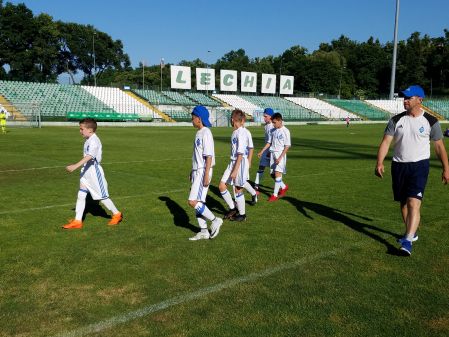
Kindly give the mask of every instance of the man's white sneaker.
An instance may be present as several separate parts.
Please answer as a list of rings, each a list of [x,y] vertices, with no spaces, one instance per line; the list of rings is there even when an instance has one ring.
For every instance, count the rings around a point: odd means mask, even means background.
[[[210,234],[208,232],[206,233],[198,232],[196,235],[188,239],[192,241],[202,240],[206,240],[210,238]]]
[[[212,239],[216,237],[219,233],[220,227],[222,226],[223,222],[224,221],[220,218],[216,217],[216,219],[212,221],[211,227],[211,231],[210,238]]]

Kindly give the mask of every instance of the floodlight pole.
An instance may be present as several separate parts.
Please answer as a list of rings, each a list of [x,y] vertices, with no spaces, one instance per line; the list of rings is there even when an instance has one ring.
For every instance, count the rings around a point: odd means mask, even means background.
[[[392,68],[391,72],[390,89],[390,93],[389,98],[391,101],[394,97],[395,79],[396,68],[397,48],[398,23],[399,15],[399,6],[400,0],[396,0],[396,13],[395,17],[394,34],[393,51]]]
[[[144,86],[145,80],[144,68],[145,66],[145,62],[143,59],[142,64],[142,87],[143,91],[145,88],[145,84]]]
[[[340,76],[339,84],[338,99],[341,99],[341,94],[342,80],[343,68],[344,70],[345,66],[341,65]]]
[[[207,76],[206,83],[206,94],[208,97],[208,83],[209,83],[207,79],[209,78],[209,64],[206,60],[206,72]],[[212,52],[209,49],[207,52],[208,54]]]
[[[96,33],[94,30],[92,38],[93,54],[93,70],[94,82],[94,86],[97,86],[96,77],[96,63],[95,46],[95,37]]]
[[[161,58],[160,63],[160,92],[162,92],[162,73],[163,75],[162,71],[164,59],[165,58]],[[165,62],[164,65],[165,67]]]
[[[278,97],[280,97],[281,85],[282,68],[283,59],[283,55],[281,55],[280,63],[279,74],[279,88]]]

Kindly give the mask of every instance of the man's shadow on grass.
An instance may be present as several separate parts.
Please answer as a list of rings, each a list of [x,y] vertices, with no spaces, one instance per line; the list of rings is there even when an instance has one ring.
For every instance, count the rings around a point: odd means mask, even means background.
[[[384,229],[358,221],[353,219],[349,216],[355,217],[364,221],[372,221],[372,219],[348,212],[345,212],[331,207],[286,196],[281,198],[289,202],[296,207],[299,212],[309,219],[313,219],[312,217],[307,211],[312,211],[319,215],[329,218],[331,220],[339,222],[346,226],[379,242],[385,245],[387,249],[387,254],[394,255],[403,255],[400,250],[395,247],[382,237],[372,231],[390,235],[396,238],[398,237],[396,234]]]
[[[198,232],[198,226],[194,226],[194,225],[190,223],[190,221],[189,217],[187,213],[180,205],[170,198],[166,196],[159,196],[159,200],[165,202],[168,209],[173,216],[173,219],[175,226],[182,227],[190,230],[195,233]]]

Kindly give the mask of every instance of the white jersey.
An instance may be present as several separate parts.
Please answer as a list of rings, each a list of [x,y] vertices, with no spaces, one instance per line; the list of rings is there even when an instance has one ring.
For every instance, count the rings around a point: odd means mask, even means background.
[[[238,155],[242,153],[242,156],[246,158],[247,156],[247,146],[248,142],[247,137],[247,132],[246,132],[244,127],[239,127],[239,128],[233,131],[231,138],[231,152],[230,159],[233,161],[237,160]]]
[[[104,175],[104,172],[100,164],[102,157],[102,145],[100,140],[96,134],[93,134],[85,141],[83,149],[83,156],[91,155],[92,159],[85,163],[81,170],[80,179],[81,184],[86,187],[94,200],[101,200],[109,197],[108,189],[108,185]]]
[[[212,157],[211,167],[215,166],[214,143],[212,134],[209,128],[204,127],[197,131],[194,142],[194,146],[192,158],[192,170],[204,169],[206,165],[206,157]]]
[[[269,142],[271,144],[270,148],[270,152],[282,152],[286,146],[290,147],[291,145],[290,133],[288,129],[284,126],[281,126],[283,127],[276,129],[276,128],[273,130],[271,134],[271,138]]]
[[[435,117],[425,112],[424,112],[419,116],[413,117],[404,112],[391,118],[386,128],[385,133],[387,135],[393,136],[394,140],[394,150],[393,161],[398,162],[415,162],[431,158],[430,157],[430,140],[434,141],[442,139],[443,136],[439,122]]]
[[[249,154],[250,149],[254,149],[254,147],[251,132],[246,128],[244,128],[245,132],[246,132],[247,142],[246,151],[245,155],[248,156]]]
[[[92,156],[94,161],[95,160],[97,163],[101,163],[102,157],[102,144],[98,136],[94,133],[85,141],[83,151],[83,155],[84,157],[88,155]],[[87,164],[86,162],[85,167]]]

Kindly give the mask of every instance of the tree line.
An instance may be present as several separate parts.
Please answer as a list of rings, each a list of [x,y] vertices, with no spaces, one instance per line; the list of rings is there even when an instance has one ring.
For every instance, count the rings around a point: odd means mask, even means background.
[[[56,21],[48,14],[33,15],[32,11],[23,4],[16,5],[0,0],[0,79],[56,83],[59,75],[67,72],[75,83],[74,74],[82,74],[81,84],[95,84],[105,86],[121,86],[126,85],[138,88],[169,88],[170,84],[169,64],[162,68],[160,64],[152,65],[140,64],[133,69],[128,55],[124,51],[123,43],[89,25]],[[250,58],[243,49],[233,50],[225,54],[213,64],[208,65],[200,59],[180,61],[179,65],[195,67],[207,67],[214,68],[218,78],[220,68],[261,73],[280,74],[295,76],[295,91],[307,93],[321,93],[349,98],[356,96],[365,98],[385,96],[389,93],[393,42],[381,43],[371,36],[366,42],[357,42],[343,35],[329,43],[322,43],[316,51],[311,52],[298,44],[284,51],[281,55]],[[396,91],[411,84],[421,84],[429,95],[449,95],[449,30],[445,29],[442,37],[430,37],[415,31],[407,40],[399,41],[396,78]]]

